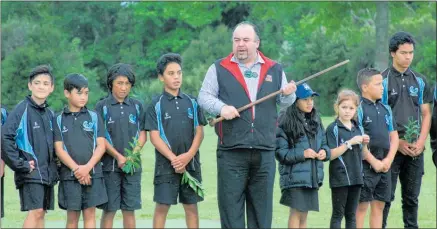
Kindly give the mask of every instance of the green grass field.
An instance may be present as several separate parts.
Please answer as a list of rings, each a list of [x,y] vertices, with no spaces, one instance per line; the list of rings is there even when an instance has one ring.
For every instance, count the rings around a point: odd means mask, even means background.
[[[208,126],[205,129],[205,137],[201,149],[201,158],[204,183],[206,189],[205,200],[199,204],[200,219],[219,221],[219,215],[217,203],[216,186],[216,174],[217,170],[216,163],[216,146],[217,138],[212,128]],[[430,150],[425,150],[425,173],[422,186],[419,203],[419,226],[423,228],[436,228],[436,170],[432,162]],[[154,148],[149,141],[143,151],[143,155],[142,200],[143,208],[136,212],[137,220],[148,220],[152,219],[155,205],[153,201],[153,186]],[[7,168],[5,180],[5,217],[2,221],[2,228],[21,227],[27,213],[20,212],[18,192],[15,188],[13,181],[13,173]],[[308,227],[325,228],[329,227],[331,211],[331,195],[329,187],[327,170],[328,162],[325,165],[325,181],[319,192],[320,212],[310,212],[308,218]],[[287,227],[289,209],[279,204],[280,195],[279,182],[279,175],[276,173],[275,182],[273,214],[273,227],[280,228]],[[403,228],[400,192],[399,183],[395,201],[392,205],[388,226],[391,228]],[[66,218],[66,212],[59,209],[57,205],[57,196],[55,196],[55,211],[49,211],[46,217],[47,226],[52,225],[57,222],[57,227],[64,227]],[[178,205],[171,208],[169,213],[168,218],[183,223],[184,213],[182,206]],[[334,118],[330,117],[322,119],[326,127]],[[117,225],[121,225],[121,212],[116,215]],[[97,209],[97,221],[100,220],[101,211]],[[186,225],[179,223],[178,228]],[[425,146],[429,148],[429,140]],[[364,226],[368,227],[368,220]]]

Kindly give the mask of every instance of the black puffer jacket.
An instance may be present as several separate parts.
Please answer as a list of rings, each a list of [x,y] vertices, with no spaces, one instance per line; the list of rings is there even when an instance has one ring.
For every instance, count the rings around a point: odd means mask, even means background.
[[[279,162],[280,184],[281,190],[290,188],[303,187],[313,188],[312,181],[312,161],[315,159],[306,159],[304,156],[304,150],[311,148],[307,136],[303,136],[296,145],[292,146],[289,145],[286,134],[282,128],[278,127],[276,137],[276,158]],[[324,130],[322,126],[320,126],[316,135],[316,145],[318,150],[314,150],[317,152],[323,148],[326,152],[326,157],[324,161],[329,161],[331,154],[330,150],[327,144]],[[323,161],[315,160],[317,171],[317,182],[319,187],[322,185],[324,177],[323,166]]]

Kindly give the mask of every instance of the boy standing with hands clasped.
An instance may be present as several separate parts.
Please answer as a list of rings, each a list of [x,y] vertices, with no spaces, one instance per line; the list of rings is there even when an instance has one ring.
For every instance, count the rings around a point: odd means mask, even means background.
[[[155,210],[153,222],[153,228],[164,228],[167,214],[171,204],[175,206],[179,195],[179,202],[182,203],[185,211],[187,228],[199,228],[199,220],[197,206],[197,202],[203,201],[203,198],[186,184],[181,184],[181,180],[184,172],[189,171],[192,177],[201,182],[201,172],[199,150],[200,145],[203,139],[203,126],[206,125],[206,121],[201,110],[194,98],[186,94],[181,92],[180,88],[182,83],[182,60],[179,54],[168,53],[160,57],[157,63],[157,70],[159,78],[164,84],[164,92],[153,100],[147,110],[146,119],[146,130],[150,131],[150,138],[152,143],[155,147],[156,160],[155,164],[154,187],[154,200],[157,204]]]
[[[87,109],[85,105],[88,101],[88,81],[82,74],[68,74],[64,81],[64,94],[68,100],[68,106],[64,108],[62,112],[56,116],[54,120],[55,144],[56,153],[62,163],[60,170],[60,180],[58,195],[58,202],[61,209],[67,210],[67,228],[77,228],[81,212],[83,212],[84,224],[84,228],[95,228],[95,207],[108,201],[105,184],[103,178],[102,166],[100,160],[105,151],[104,126],[102,121],[98,115],[93,111]]]
[[[393,119],[391,108],[381,102],[383,87],[382,83],[383,79],[381,74],[378,70],[371,68],[366,68],[358,71],[357,84],[361,91],[362,98],[358,110],[358,124],[363,127],[365,134],[369,135],[370,139],[368,150],[371,152],[367,152],[367,147],[365,147],[365,157],[363,162],[364,186],[361,191],[360,200],[356,215],[357,227],[362,229],[369,202],[371,207],[370,220],[370,228],[382,228],[382,214],[384,209],[385,203],[390,201],[391,184],[390,169],[392,163],[398,147],[399,138],[396,129],[396,123]]]

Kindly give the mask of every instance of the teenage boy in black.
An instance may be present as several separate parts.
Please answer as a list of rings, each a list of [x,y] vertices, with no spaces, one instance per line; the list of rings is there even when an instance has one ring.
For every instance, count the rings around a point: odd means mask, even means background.
[[[195,193],[187,184],[181,185],[182,172],[187,171],[197,180],[201,181],[201,172],[199,150],[200,145],[203,139],[203,126],[206,125],[206,120],[196,100],[191,96],[181,92],[180,88],[182,83],[182,63],[180,54],[169,53],[160,57],[157,63],[157,70],[159,78],[164,84],[164,92],[153,100],[147,110],[146,119],[146,130],[150,131],[150,138],[152,143],[155,147],[156,160],[155,164],[154,185],[154,200],[157,204],[155,210],[153,222],[153,228],[164,228],[167,214],[171,205],[175,205],[179,195],[179,202],[183,204],[188,228],[199,228],[199,221],[197,203],[204,200]]]
[[[357,84],[360,89],[362,98],[358,109],[357,116],[358,124],[363,127],[365,133],[371,138],[368,147],[369,152],[364,147],[365,153],[365,157],[363,163],[364,185],[361,191],[360,199],[360,203],[357,210],[356,218],[357,228],[362,228],[369,203],[371,207],[371,211],[369,219],[371,228],[382,228],[382,215],[385,203],[390,200],[391,181],[390,174],[391,176],[390,167],[398,148],[399,141],[396,124],[389,106],[383,104],[381,100],[383,89],[382,83],[383,79],[379,71],[371,68],[366,68],[358,71]]]
[[[134,170],[133,175],[124,173],[122,169],[126,161],[126,154],[125,149],[131,149],[129,142],[133,143],[133,138],[137,139],[139,145],[137,150],[141,150],[146,141],[146,131],[144,130],[145,114],[143,107],[140,101],[129,97],[129,93],[135,82],[135,75],[130,65],[119,63],[112,66],[109,70],[107,76],[107,86],[110,92],[110,95],[97,103],[95,110],[101,117],[106,127],[106,154],[102,157],[103,171],[107,191],[108,199],[107,203],[99,207],[103,209],[101,221],[101,228],[112,228],[114,217],[117,211],[121,209],[123,217],[123,222],[124,228],[135,228],[135,210],[141,209],[141,175],[142,171],[141,167]]]
[[[398,32],[390,39],[389,48],[390,54],[392,58],[392,66],[387,69],[382,73],[384,90],[382,102],[392,108],[393,114],[399,129],[399,148],[392,165],[392,179],[391,200],[386,203],[384,211],[384,216],[383,227],[385,227],[391,204],[395,197],[395,193],[398,177],[400,181],[401,187],[404,228],[418,228],[417,216],[418,212],[418,202],[424,169],[424,162],[423,153],[426,140],[430,129],[431,119],[432,88],[427,82],[425,77],[412,69],[410,67],[414,57],[414,51],[416,44],[412,36],[405,32]],[[419,122],[420,134],[416,140],[412,143],[408,143],[404,138],[405,132],[405,126],[410,118]]]
[[[45,65],[41,65],[33,69],[29,76],[28,88],[32,92],[12,110],[2,128],[2,133],[1,156],[4,161],[15,173],[15,183],[16,187],[19,191],[21,211],[29,211],[25,220],[22,227],[29,228],[43,228],[46,211],[54,209],[54,185],[56,184],[58,177],[54,154],[52,121],[53,117],[53,111],[48,108],[47,99],[54,89],[54,77],[49,66]]]
[[[77,228],[81,212],[83,212],[84,228],[95,228],[95,207],[102,204],[106,203],[108,199],[100,160],[105,151],[104,125],[101,119],[96,112],[87,109],[86,104],[88,100],[88,81],[83,75],[74,73],[66,76],[64,80],[64,94],[68,101],[68,106],[63,109],[54,119],[55,126],[54,137],[56,153],[62,163],[60,169],[60,181],[58,193],[58,203],[60,208],[67,211],[67,228]]]

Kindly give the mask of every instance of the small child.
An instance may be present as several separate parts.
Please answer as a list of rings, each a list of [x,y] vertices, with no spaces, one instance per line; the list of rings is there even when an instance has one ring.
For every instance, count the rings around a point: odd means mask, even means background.
[[[58,204],[61,209],[67,210],[67,228],[77,228],[81,212],[83,212],[84,224],[84,228],[96,228],[95,215],[95,207],[108,201],[105,183],[103,177],[102,167],[100,160],[105,151],[104,125],[100,117],[93,111],[87,109],[86,105],[88,101],[88,81],[82,74],[68,74],[64,80],[64,94],[68,101],[68,107],[65,107],[61,113],[56,116],[54,120],[55,126],[55,135],[54,137],[56,153],[62,163],[60,169],[60,181],[58,193]]]
[[[363,127],[365,133],[369,135],[370,141],[368,148],[364,147],[366,152],[363,163],[364,185],[361,191],[359,203],[356,215],[356,223],[358,228],[362,228],[369,203],[371,206],[371,211],[369,219],[371,228],[382,228],[383,212],[386,202],[390,202],[391,198],[391,175],[390,168],[398,148],[399,139],[396,129],[396,123],[393,118],[390,106],[382,104],[381,100],[383,91],[383,80],[382,76],[378,70],[371,68],[366,68],[358,71],[357,84],[360,89],[362,98],[358,109],[357,116],[358,124]]]
[[[279,162],[280,184],[282,194],[280,203],[291,208],[288,223],[288,228],[306,228],[308,211],[319,211],[318,193],[318,189],[322,186],[324,174],[322,161],[329,161],[331,152],[327,144],[324,129],[320,117],[314,107],[314,102],[313,97],[319,95],[305,83],[298,86],[296,92],[297,101],[286,110],[286,112],[280,117],[279,127],[277,131],[277,141],[276,158]]]
[[[159,78],[164,84],[164,92],[156,98],[154,98],[147,111],[146,118],[146,130],[150,131],[150,138],[152,143],[155,147],[155,154],[156,158],[154,180],[154,199],[156,205],[153,222],[153,228],[164,228],[167,214],[171,205],[175,205],[179,195],[179,202],[183,204],[188,229],[189,228],[199,228],[199,221],[197,203],[204,200],[188,185],[180,183],[184,172],[187,171],[196,179],[201,182],[201,170],[200,163],[199,148],[203,139],[203,126],[206,125],[206,121],[201,110],[198,106],[197,101],[191,96],[181,92],[180,88],[182,83],[182,60],[179,54],[168,53],[160,57],[157,63],[157,70]]]
[[[332,214],[330,224],[330,228],[341,228],[341,223],[344,215],[346,222],[346,228],[356,228],[356,211],[358,206],[361,189],[363,182],[362,168],[363,152],[363,147],[367,147],[369,140],[369,136],[365,135],[363,129],[356,121],[356,113],[359,102],[359,97],[354,91],[345,89],[339,92],[337,99],[334,105],[334,109],[337,115],[336,120],[327,127],[326,132],[328,146],[331,148],[331,155],[329,169],[329,179],[332,197]]]
[[[34,68],[29,75],[28,87],[31,93],[12,110],[2,128],[2,133],[1,156],[4,161],[15,173],[15,183],[16,187],[19,191],[21,211],[29,211],[23,224],[23,228],[44,228],[44,221],[46,210],[54,210],[54,186],[58,180],[57,166],[55,162],[53,140],[53,130],[52,126],[53,112],[48,106],[47,99],[54,89],[54,78],[51,67],[47,65],[42,65]]]

